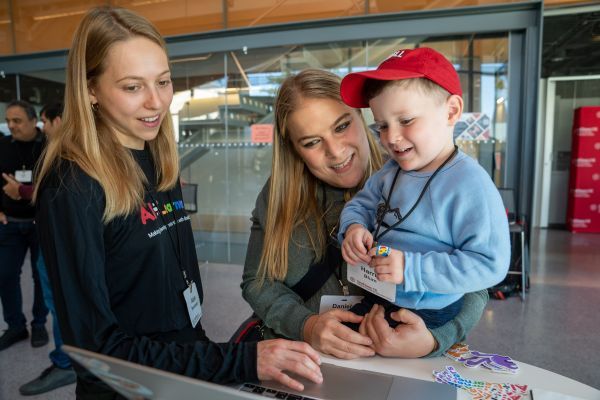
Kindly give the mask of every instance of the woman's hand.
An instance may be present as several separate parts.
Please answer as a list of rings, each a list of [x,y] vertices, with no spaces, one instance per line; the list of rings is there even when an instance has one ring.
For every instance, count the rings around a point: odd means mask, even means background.
[[[331,310],[319,315],[313,315],[305,322],[304,331],[304,340],[312,345],[315,349],[324,353],[329,354],[342,359],[350,359],[373,356],[376,352],[371,348],[372,342],[366,335],[361,334],[342,324],[343,322],[360,323],[364,318],[349,311],[339,310]]]
[[[391,328],[385,319],[384,314],[384,308],[379,305],[374,305],[370,312],[365,316],[363,321],[360,326],[359,331],[361,334],[369,336],[373,342],[372,348],[380,355],[390,357],[413,358],[423,357],[434,351],[437,346],[437,342],[420,317],[409,310],[401,309],[391,314],[392,319],[401,323],[395,328]]]
[[[318,353],[306,343],[297,341],[292,341],[280,339],[262,341],[257,343],[257,375],[260,380],[274,380],[295,390],[301,391],[305,388],[301,383],[287,375],[284,371],[288,371],[317,383],[322,383],[323,379],[319,366],[321,363]]]

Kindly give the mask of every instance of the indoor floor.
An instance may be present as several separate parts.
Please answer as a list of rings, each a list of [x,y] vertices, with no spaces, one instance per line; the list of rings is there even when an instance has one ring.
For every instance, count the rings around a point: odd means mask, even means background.
[[[600,305],[600,234],[580,234],[574,235],[562,230],[537,230],[532,233],[531,250],[531,288],[524,302],[516,295],[505,300],[491,300],[479,324],[469,335],[467,342],[472,349],[508,355],[516,359],[566,376],[596,388],[600,389],[600,336],[597,332],[600,327],[600,314],[597,310]],[[241,297],[239,285],[242,267],[238,265],[206,263],[200,266],[205,296],[203,323],[209,337],[216,341],[226,341],[241,321],[250,314],[250,310]],[[52,339],[49,345],[34,350],[27,341],[23,341],[0,353],[0,399],[19,399],[18,386],[34,378],[49,365],[48,353],[52,345]],[[30,266],[26,264],[22,278],[25,310],[30,314],[32,289]],[[73,385],[31,398],[43,399],[75,399]],[[0,329],[7,329],[1,320]],[[51,333],[50,321],[47,326]]]

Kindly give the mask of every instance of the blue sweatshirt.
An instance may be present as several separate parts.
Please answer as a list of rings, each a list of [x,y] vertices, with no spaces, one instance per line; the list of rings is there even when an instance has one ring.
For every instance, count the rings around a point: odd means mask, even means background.
[[[380,238],[378,244],[402,250],[405,256],[404,283],[396,286],[396,305],[414,309],[440,309],[459,299],[464,293],[477,291],[497,284],[507,275],[510,259],[510,242],[507,216],[499,193],[486,171],[474,160],[461,151],[436,175],[417,207],[407,219]],[[340,244],[348,227],[352,224],[361,224],[374,234],[376,227],[376,210],[388,195],[398,164],[390,159],[379,171],[369,178],[364,187],[345,207],[340,218],[339,240]],[[401,171],[390,199],[390,209],[397,209],[403,217],[415,203],[432,172]],[[388,212],[383,220],[391,226],[399,219],[394,212]],[[381,226],[380,235],[386,228]]]

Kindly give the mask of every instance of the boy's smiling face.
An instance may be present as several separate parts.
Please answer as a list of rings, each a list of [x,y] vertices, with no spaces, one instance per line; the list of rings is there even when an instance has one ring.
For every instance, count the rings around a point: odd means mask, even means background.
[[[381,143],[404,171],[433,171],[439,167],[454,150],[453,135],[453,129],[461,114],[463,106],[462,97],[455,95],[449,96],[445,101],[441,101],[434,95],[426,93],[415,85],[401,86],[393,84],[384,88],[381,93],[369,101],[380,136]]]

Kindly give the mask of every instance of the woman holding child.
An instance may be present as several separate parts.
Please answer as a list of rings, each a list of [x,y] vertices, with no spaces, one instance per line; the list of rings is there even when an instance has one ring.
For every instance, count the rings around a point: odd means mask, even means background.
[[[486,291],[466,294],[460,311],[452,320],[437,328],[428,330],[420,317],[405,309],[392,314],[393,319],[403,322],[393,329],[389,326],[381,311],[367,314],[362,325],[372,334],[361,334],[345,325],[361,323],[364,318],[345,310],[333,309],[319,314],[319,309],[326,310],[328,295],[351,303],[359,301],[355,296],[364,294],[359,288],[348,283],[335,241],[339,217],[344,205],[363,185],[369,176],[382,166],[383,160],[378,144],[369,133],[360,111],[344,104],[340,97],[340,77],[322,70],[307,70],[285,80],[280,88],[275,105],[276,131],[273,148],[272,176],[258,196],[252,218],[253,223],[245,264],[242,286],[244,297],[264,322],[266,338],[281,337],[303,340],[322,352],[347,359],[378,354],[411,358],[438,355],[463,338],[479,320],[488,298]],[[296,290],[299,283],[320,260],[335,260],[336,266],[306,301]]]

